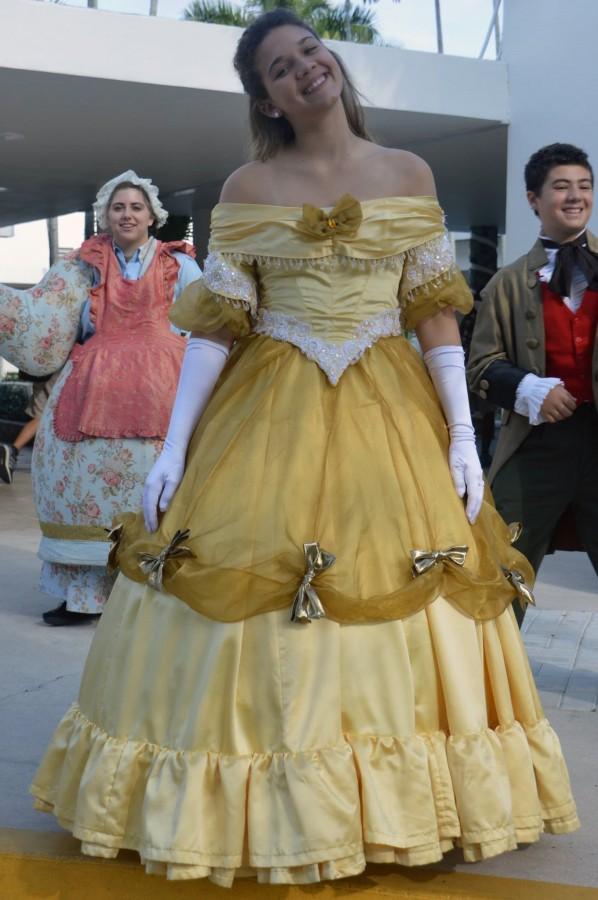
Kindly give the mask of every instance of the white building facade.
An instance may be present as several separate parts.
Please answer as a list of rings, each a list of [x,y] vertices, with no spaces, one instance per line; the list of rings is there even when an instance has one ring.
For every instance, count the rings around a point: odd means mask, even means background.
[[[15,237],[0,237],[0,281],[31,283],[38,280],[48,261],[33,260],[20,238],[22,223],[90,208],[98,184],[129,167],[154,178],[171,211],[192,214],[199,256],[204,252],[210,213],[226,174],[247,160],[246,101],[231,62],[240,29],[159,18],[131,16],[26,0],[0,0],[0,32],[3,36],[0,79],[0,227],[15,227]],[[504,0],[502,60],[488,61],[376,46],[332,43],[345,60],[366,100],[368,127],[381,142],[410,149],[424,157],[435,171],[439,195],[451,230],[464,233],[477,226],[490,226],[505,235],[504,258],[506,262],[525,252],[534,239],[537,225],[525,201],[522,172],[526,160],[536,148],[556,140],[578,143],[593,156],[598,140],[598,123],[593,113],[593,42],[598,31],[598,2],[591,0]],[[63,247],[80,243],[81,231],[76,239],[59,237]]]

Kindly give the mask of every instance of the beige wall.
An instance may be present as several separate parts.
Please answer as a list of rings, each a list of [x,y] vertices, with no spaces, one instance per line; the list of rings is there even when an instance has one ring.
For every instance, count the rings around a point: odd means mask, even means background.
[[[537,220],[530,211],[525,196],[523,169],[530,155],[544,145],[557,141],[577,144],[589,153],[594,166],[598,168],[598,117],[596,113],[596,59],[598,35],[598,0],[505,0],[503,58],[508,66],[511,112],[508,147],[506,261],[511,261],[528,250],[538,233]],[[593,219],[594,231],[598,228],[596,214]]]

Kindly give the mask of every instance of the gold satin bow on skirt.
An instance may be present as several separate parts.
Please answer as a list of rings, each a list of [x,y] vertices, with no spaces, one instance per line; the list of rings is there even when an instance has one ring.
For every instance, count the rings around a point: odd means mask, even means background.
[[[116,557],[118,548],[122,535],[124,524],[120,523],[111,529],[104,529],[107,533],[107,538],[111,543],[111,544],[108,556],[107,568],[109,573],[113,573],[117,570],[118,566]]]
[[[307,204],[303,205],[303,217],[297,224],[298,230],[311,236],[323,238],[336,236],[343,237],[353,237],[357,232],[361,224],[363,216],[360,203],[349,194],[345,194],[329,213],[322,209]]]
[[[291,615],[291,622],[307,623],[314,619],[324,618],[326,614],[319,597],[311,583],[316,576],[331,567],[336,559],[334,555],[320,548],[318,541],[303,544],[306,564],[306,570],[300,586],[294,599]]]
[[[516,592],[517,598],[522,609],[525,610],[528,605],[536,605],[534,596],[532,591],[524,580],[522,574],[515,569],[509,570],[503,567],[503,572],[508,581],[512,584]]]
[[[461,567],[464,565],[468,549],[466,545],[455,545],[444,551],[434,551],[412,550],[410,554],[412,561],[412,572],[414,577],[421,575],[427,572],[437,564],[443,562],[451,562]]]
[[[523,529],[522,523],[518,522],[513,522],[508,525],[510,543],[513,544],[517,542],[521,536]]]
[[[180,545],[190,536],[190,529],[185,529],[184,531],[178,530],[170,542],[159,554],[155,555],[145,552],[139,553],[139,567],[148,578],[148,584],[154,589],[161,592],[163,588],[163,571],[164,565],[168,559],[187,557],[193,557],[194,555],[190,548]]]

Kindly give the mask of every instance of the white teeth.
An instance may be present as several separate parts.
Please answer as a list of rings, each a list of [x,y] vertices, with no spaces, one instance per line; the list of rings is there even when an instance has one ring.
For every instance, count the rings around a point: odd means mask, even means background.
[[[326,76],[322,75],[305,88],[303,92],[304,95],[310,94],[313,90],[320,86],[325,80]]]

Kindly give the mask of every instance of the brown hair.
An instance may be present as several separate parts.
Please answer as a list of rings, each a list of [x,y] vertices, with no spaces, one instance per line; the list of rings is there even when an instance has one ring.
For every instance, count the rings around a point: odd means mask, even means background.
[[[532,155],[526,164],[524,172],[526,190],[539,196],[551,169],[563,165],[577,165],[587,169],[593,185],[594,179],[593,170],[586,152],[574,145],[563,143],[554,143],[541,148]]]
[[[298,26],[308,31],[320,42],[320,38],[314,28],[288,9],[280,8],[262,14],[244,31],[238,43],[234,59],[234,66],[249,97],[249,118],[254,158],[264,161],[274,156],[282,146],[293,143],[295,134],[291,124],[283,117],[275,119],[267,116],[260,110],[260,103],[269,98],[256,66],[255,57],[258,49],[265,37],[275,28],[287,25]],[[356,135],[367,140],[372,140],[365,127],[364,111],[360,101],[360,96],[341,58],[334,51],[329,50],[339,66],[343,77],[343,85],[341,98],[350,130]]]

